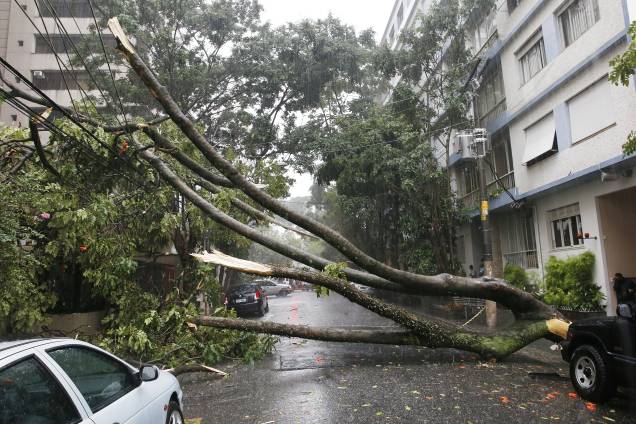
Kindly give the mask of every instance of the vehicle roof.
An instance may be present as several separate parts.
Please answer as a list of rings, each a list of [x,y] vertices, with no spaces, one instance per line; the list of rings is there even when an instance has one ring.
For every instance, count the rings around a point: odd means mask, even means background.
[[[64,341],[74,342],[77,340],[66,338],[35,338],[33,339],[22,339],[3,341],[0,340],[0,358],[6,355],[8,355],[27,349],[55,342]]]

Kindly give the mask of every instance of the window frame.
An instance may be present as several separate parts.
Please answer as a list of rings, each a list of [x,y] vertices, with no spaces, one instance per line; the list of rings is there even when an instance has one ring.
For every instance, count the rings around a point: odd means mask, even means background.
[[[71,395],[66,387],[62,383],[55,374],[37,353],[34,352],[18,358],[10,362],[5,364],[0,367],[0,373],[22,362],[32,359],[45,370],[46,373],[55,383],[59,392],[66,396],[66,397],[73,408],[75,414],[78,418],[70,424],[79,424],[83,422],[85,418],[78,407],[76,402]]]
[[[86,404],[93,415],[116,402],[139,387],[141,383],[141,380],[134,385],[128,390],[121,392],[118,396],[110,398],[109,399],[108,403],[101,404],[98,408],[93,408],[88,401],[78,386],[73,379],[59,363],[55,359],[51,354],[53,352],[65,349],[76,349],[89,351],[110,359],[116,362],[129,372],[131,377],[135,377],[135,369],[125,362],[115,356],[104,351],[93,348],[88,346],[71,344],[53,347],[45,350],[46,353],[49,359],[63,372],[69,383],[73,385],[76,391]]]
[[[538,30],[529,38],[515,54],[517,58],[519,65],[521,80],[521,86],[525,85],[543,70],[548,64],[547,55],[546,55],[544,38],[541,30]],[[540,67],[534,74],[529,66],[530,54],[534,53],[538,49],[540,63]],[[528,64],[527,75],[525,65]]]
[[[579,249],[584,247],[583,241],[577,237],[582,230],[582,219],[580,211],[580,206],[578,203],[554,209],[547,212],[548,218],[548,224],[551,242],[551,250],[560,250]],[[565,235],[569,237],[569,244],[566,244],[566,239]],[[568,226],[567,230],[564,228],[564,222]],[[572,208],[572,212],[567,210]],[[573,223],[577,227],[573,228]]]
[[[569,0],[559,8],[555,14],[556,16],[562,47],[567,48],[573,44],[592,28],[595,24],[599,22],[601,18],[600,8],[598,0]],[[570,40],[564,25],[564,18],[567,13],[568,17],[568,24],[571,24],[571,15],[570,13],[575,4],[580,3],[581,2],[590,2],[590,5],[594,14],[594,21],[589,26],[579,33],[578,37]]]

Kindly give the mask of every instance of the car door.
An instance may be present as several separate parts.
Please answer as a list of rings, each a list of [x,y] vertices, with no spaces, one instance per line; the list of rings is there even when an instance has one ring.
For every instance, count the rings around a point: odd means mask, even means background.
[[[270,296],[276,295],[278,290],[277,291],[278,288],[274,283],[270,282],[263,281],[258,283],[260,284],[265,295]]]
[[[30,354],[9,359],[13,362],[3,365],[0,360],[0,424],[28,423],[49,424],[92,424],[87,413],[77,401],[72,399],[68,389],[45,364],[34,354]]]
[[[165,419],[165,412],[161,397],[161,386],[152,382],[142,384],[131,368],[120,360],[95,349],[84,346],[71,345],[47,350],[47,354],[56,365],[63,371],[86,402],[91,412],[90,417],[95,424],[131,424],[162,423]]]

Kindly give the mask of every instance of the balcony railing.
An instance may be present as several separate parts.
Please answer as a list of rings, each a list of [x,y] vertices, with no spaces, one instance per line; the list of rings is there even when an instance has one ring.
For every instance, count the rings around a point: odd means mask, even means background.
[[[479,126],[485,128],[488,124],[496,119],[500,116],[507,110],[507,106],[506,99],[504,98],[493,107],[489,111],[478,117]]]
[[[502,185],[508,190],[515,187],[514,171],[509,172],[509,173],[499,177],[499,182],[493,181],[488,184],[488,191],[489,197],[497,197],[504,191]],[[480,200],[480,194],[478,189],[459,197],[465,208],[471,209],[475,209],[479,207]]]
[[[525,269],[530,269],[539,268],[538,256],[536,250],[526,250],[528,251],[523,251],[507,253],[503,253],[504,263],[506,264],[510,264],[518,266]]]

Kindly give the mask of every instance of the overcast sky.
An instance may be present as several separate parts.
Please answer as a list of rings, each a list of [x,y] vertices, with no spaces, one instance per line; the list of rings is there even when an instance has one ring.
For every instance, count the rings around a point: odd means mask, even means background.
[[[264,8],[262,17],[264,21],[268,20],[274,24],[279,25],[289,22],[296,22],[305,19],[314,19],[327,17],[330,12],[345,23],[352,25],[359,31],[369,28],[374,28],[378,40],[382,35],[395,0],[258,0]]]
[[[325,18],[330,13],[345,23],[354,26],[357,32],[370,28],[374,29],[378,42],[382,35],[395,0],[258,0],[264,8],[262,17],[263,21],[269,21],[275,25],[281,25],[290,22],[296,22],[306,19],[312,19]],[[312,180],[309,174],[302,175],[295,174],[290,175],[297,181],[291,189],[291,197],[308,196]]]

